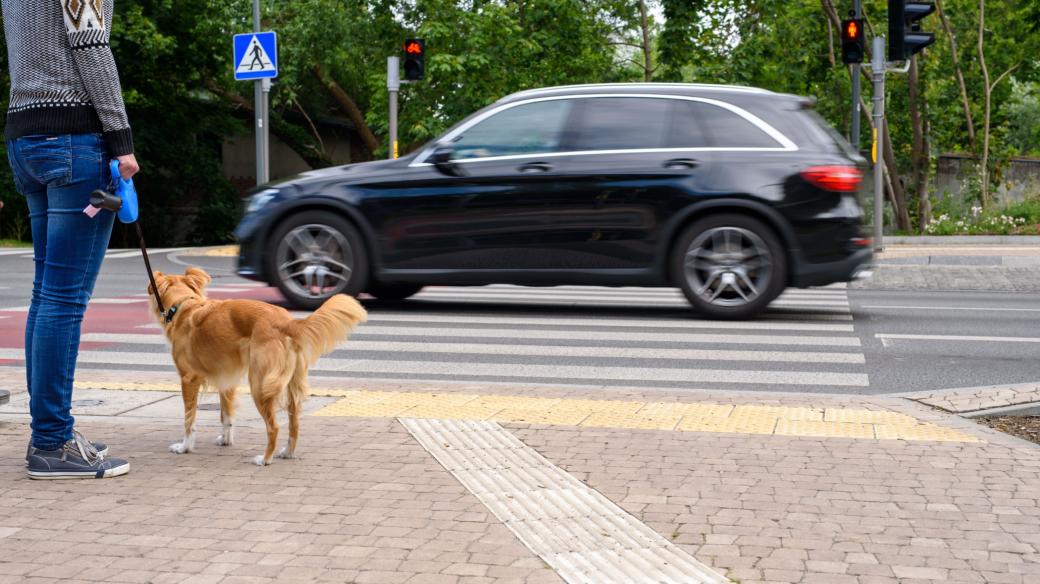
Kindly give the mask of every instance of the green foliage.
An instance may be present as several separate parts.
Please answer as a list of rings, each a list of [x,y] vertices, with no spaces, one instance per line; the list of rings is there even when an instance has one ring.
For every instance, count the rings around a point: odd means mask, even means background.
[[[385,75],[386,56],[399,55],[403,38],[422,35],[427,41],[427,79],[401,89],[399,130],[402,154],[427,142],[470,113],[514,91],[548,85],[642,80],[642,35],[639,0],[263,0],[263,27],[279,33],[280,73],[271,92],[274,129],[318,163],[328,158],[308,121],[348,116],[314,73],[317,65],[349,95],[363,114],[364,122],[384,144],[371,156],[385,157],[387,126]],[[122,0],[118,3],[112,40],[143,171],[137,179],[146,231],[152,241],[166,243],[183,213],[194,210],[190,243],[227,241],[239,213],[234,190],[221,175],[221,146],[226,139],[249,132],[251,116],[234,102],[238,94],[251,103],[252,86],[231,80],[230,36],[252,29],[251,0]],[[846,3],[773,0],[646,0],[651,15],[664,15],[663,22],[649,23],[656,80],[743,84],[815,97],[819,113],[844,134],[851,120],[849,72],[838,60],[839,37],[822,7],[831,5],[843,16]],[[1040,5],[1036,0],[988,0],[986,14],[986,58],[992,81],[1011,70],[993,90],[991,148],[995,181],[1008,157],[1040,154]],[[972,152],[948,39],[936,15],[924,23],[937,39],[919,58],[931,158],[942,152]],[[981,133],[985,94],[977,55],[978,0],[943,0],[954,32],[976,132]],[[888,75],[888,116],[898,171],[907,182],[910,169],[912,133],[906,75]],[[25,203],[13,190],[9,169],[0,164],[0,237],[25,236]],[[864,0],[869,36],[885,33],[887,1]],[[870,101],[871,84],[864,79],[864,100]],[[131,244],[117,231],[116,244]],[[7,92],[0,92],[0,107],[6,106]],[[6,81],[6,66],[0,68],[0,81]],[[868,145],[865,119],[862,146]]]

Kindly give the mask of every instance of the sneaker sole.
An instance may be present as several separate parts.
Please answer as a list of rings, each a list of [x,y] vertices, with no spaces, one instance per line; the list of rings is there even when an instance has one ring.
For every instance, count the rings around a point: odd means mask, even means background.
[[[98,479],[109,478],[125,475],[129,472],[130,467],[129,463],[122,466],[100,471],[64,471],[60,472],[44,471],[28,471],[29,479],[40,480],[87,479],[94,478]]]

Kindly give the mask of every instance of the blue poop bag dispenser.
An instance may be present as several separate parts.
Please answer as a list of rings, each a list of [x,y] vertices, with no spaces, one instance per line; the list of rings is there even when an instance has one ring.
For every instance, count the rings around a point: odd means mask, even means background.
[[[93,217],[102,209],[115,212],[122,223],[129,224],[137,221],[139,214],[139,209],[136,191],[132,179],[123,179],[119,172],[119,160],[111,160],[109,166],[112,179],[111,186],[114,192],[99,189],[92,193],[88,207],[84,209],[84,213]]]

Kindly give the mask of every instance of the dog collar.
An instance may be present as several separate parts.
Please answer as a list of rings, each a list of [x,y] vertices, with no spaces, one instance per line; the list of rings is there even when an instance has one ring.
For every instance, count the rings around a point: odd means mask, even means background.
[[[171,323],[173,319],[179,308],[180,304],[177,304],[168,309],[164,314],[164,320],[167,325]]]

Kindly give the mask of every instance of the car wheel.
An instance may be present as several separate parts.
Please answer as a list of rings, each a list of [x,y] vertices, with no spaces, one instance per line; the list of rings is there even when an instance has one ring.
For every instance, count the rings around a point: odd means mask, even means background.
[[[267,253],[270,263],[268,272],[274,276],[274,283],[294,307],[307,310],[316,309],[330,297],[341,292],[355,297],[365,287],[368,271],[368,260],[360,234],[348,221],[327,211],[307,211],[290,217],[275,230]]]
[[[367,288],[366,293],[380,300],[385,300],[394,301],[403,300],[416,294],[424,287],[420,284],[398,282],[400,283],[374,283]]]
[[[700,313],[711,318],[726,319],[741,319],[753,316],[765,309],[785,288],[787,275],[786,255],[775,233],[763,223],[750,217],[734,214],[722,214],[707,217],[692,224],[679,238],[673,251],[672,272],[688,301]]]

